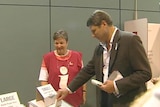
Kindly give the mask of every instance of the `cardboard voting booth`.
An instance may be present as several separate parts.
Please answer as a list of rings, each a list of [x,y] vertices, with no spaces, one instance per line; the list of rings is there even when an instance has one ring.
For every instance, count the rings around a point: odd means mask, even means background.
[[[12,93],[8,93],[0,95],[0,107],[23,107],[25,106],[21,104],[19,100],[17,92],[10,92]]]
[[[49,84],[46,85],[37,87],[36,94],[36,99],[33,100],[28,102],[29,107],[74,107],[70,105],[69,104],[62,100],[62,101],[57,102],[56,98],[56,94],[57,94],[53,87]]]
[[[27,107],[46,107],[45,105],[43,101],[42,100],[38,101],[37,102],[34,98],[34,100],[28,102],[29,106]],[[47,106],[48,107],[74,107],[70,105],[69,104],[62,100],[61,103],[61,105],[51,104],[53,105]]]
[[[135,33],[139,36],[140,36],[141,39],[143,43],[145,49],[148,56],[148,57],[152,71],[153,78],[156,77],[160,76],[160,65],[159,67],[160,61],[160,50],[159,45],[160,47],[160,24],[152,23],[148,23],[148,22],[147,18],[143,18],[141,19],[126,21],[124,24],[124,30],[127,31]]]
[[[37,88],[37,96],[36,100],[38,101],[43,100],[46,107],[47,106],[54,104],[56,100],[55,98],[56,96],[56,92],[50,84],[46,85],[38,87]]]

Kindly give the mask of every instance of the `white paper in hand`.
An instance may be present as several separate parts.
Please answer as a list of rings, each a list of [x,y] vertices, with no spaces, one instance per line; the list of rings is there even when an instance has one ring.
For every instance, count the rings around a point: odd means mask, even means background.
[[[123,77],[119,71],[113,71],[110,75],[108,79],[109,80],[115,81],[123,78]]]
[[[98,81],[99,80],[92,79],[91,82],[92,84],[98,86],[102,85],[102,82]]]
[[[57,99],[55,99],[54,106],[55,107],[57,107]]]

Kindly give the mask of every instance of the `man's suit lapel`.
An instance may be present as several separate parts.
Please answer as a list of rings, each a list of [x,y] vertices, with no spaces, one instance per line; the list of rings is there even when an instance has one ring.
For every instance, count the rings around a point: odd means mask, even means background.
[[[118,29],[114,37],[112,47],[110,56],[109,69],[109,73],[113,72],[111,71],[114,63],[117,56],[119,46],[121,45],[119,44],[120,34],[119,36],[120,31]]]

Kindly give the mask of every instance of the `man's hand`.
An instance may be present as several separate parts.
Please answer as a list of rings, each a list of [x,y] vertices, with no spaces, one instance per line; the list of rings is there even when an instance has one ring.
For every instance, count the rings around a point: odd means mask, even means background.
[[[68,91],[65,87],[64,89],[59,89],[57,92],[57,93],[56,97],[57,101],[63,100],[69,93],[69,89]]]
[[[100,88],[106,92],[111,93],[115,92],[114,85],[113,81],[109,80],[108,80],[101,85],[98,87]]]

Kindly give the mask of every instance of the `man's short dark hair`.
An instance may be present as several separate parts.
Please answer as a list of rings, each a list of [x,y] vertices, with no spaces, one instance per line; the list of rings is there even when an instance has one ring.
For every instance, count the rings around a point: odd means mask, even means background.
[[[97,10],[94,12],[93,13],[89,18],[87,21],[87,25],[88,27],[93,25],[96,26],[100,26],[102,21],[106,21],[106,22],[110,27],[113,23],[110,15],[104,11],[100,10]]]

